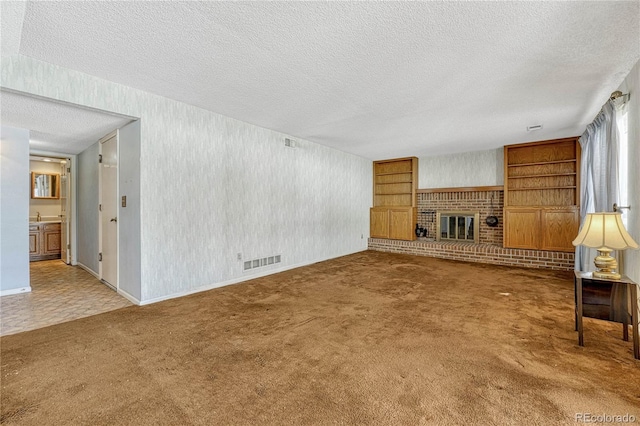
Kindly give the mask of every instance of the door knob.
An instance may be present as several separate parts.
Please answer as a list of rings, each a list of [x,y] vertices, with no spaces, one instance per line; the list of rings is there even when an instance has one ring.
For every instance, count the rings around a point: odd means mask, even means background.
[[[110,220],[112,222],[117,222],[117,218],[115,217]]]

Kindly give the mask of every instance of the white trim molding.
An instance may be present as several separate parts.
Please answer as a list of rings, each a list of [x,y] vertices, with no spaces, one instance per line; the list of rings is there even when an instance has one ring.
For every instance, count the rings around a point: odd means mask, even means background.
[[[139,300],[127,292],[121,289],[121,288],[117,288],[117,293],[136,305],[143,305],[140,300]]]
[[[0,297],[18,294],[27,293],[31,292],[32,290],[30,286],[26,287],[24,287],[0,291]]]
[[[135,303],[142,305],[152,304],[167,300],[181,297],[239,283],[271,275],[320,262],[360,252],[367,251],[365,250],[360,250],[355,252],[350,252],[326,259],[319,259],[273,269],[269,269],[262,271],[259,273],[249,274],[233,279],[224,281],[202,286],[195,289],[154,298],[141,301],[137,301],[135,298],[123,295]],[[121,289],[117,292],[121,293]]]
[[[99,274],[80,262],[76,262],[76,265],[73,266],[77,266],[89,273],[97,279],[100,280]]]

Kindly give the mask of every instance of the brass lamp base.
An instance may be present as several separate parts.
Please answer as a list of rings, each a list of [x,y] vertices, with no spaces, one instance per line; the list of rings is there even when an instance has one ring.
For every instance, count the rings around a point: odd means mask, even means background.
[[[598,270],[594,271],[592,276],[595,278],[601,278],[613,280],[617,280],[621,279],[621,275],[618,273],[616,271],[618,265],[616,259],[609,254],[613,251],[605,247],[597,249],[599,255],[595,257],[594,262],[597,269]]]

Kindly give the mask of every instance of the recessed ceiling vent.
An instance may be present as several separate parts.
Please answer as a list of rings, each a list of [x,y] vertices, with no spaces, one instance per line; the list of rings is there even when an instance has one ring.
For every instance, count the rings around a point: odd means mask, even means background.
[[[540,130],[544,127],[541,125],[530,125],[532,126],[527,126],[527,132],[538,131],[536,130]]]
[[[285,138],[284,143],[285,147],[294,148],[296,147],[296,141],[289,138]]]

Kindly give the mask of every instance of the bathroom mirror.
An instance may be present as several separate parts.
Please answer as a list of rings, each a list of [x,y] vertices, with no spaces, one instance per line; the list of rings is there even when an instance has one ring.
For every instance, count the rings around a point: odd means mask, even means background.
[[[31,198],[35,198],[60,199],[60,174],[50,174],[35,172],[31,172],[32,190]]]

